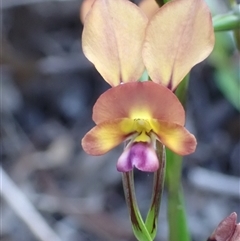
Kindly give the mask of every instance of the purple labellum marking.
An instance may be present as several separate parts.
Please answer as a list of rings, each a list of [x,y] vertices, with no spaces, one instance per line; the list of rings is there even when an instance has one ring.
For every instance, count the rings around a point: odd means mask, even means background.
[[[117,170],[121,172],[127,172],[131,170],[135,167],[140,170],[143,171],[148,172],[152,172],[156,171],[159,167],[159,162],[156,153],[154,149],[149,143],[143,142],[136,142],[131,145],[127,147],[119,158],[117,164]]]

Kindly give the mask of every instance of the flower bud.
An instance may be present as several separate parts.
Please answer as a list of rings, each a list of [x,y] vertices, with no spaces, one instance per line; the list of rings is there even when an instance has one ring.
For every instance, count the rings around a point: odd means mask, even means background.
[[[237,222],[237,215],[235,212],[231,214],[223,220],[222,220],[218,226],[214,231],[207,241],[240,241],[240,222],[239,224],[235,223]]]

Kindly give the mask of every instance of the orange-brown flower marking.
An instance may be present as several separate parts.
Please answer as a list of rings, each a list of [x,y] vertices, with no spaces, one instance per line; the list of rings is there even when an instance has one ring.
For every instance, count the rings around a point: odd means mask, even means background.
[[[133,82],[139,80],[145,68],[154,83],[160,83],[174,91],[178,85],[193,66],[202,61],[211,53],[214,45],[214,34],[211,15],[209,10],[204,0],[172,0],[158,9],[154,15],[149,20],[140,8],[128,0],[96,0],[85,19],[82,40],[83,51],[86,56],[95,66],[104,79],[112,86],[116,86],[122,83]]]
[[[124,172],[131,170],[134,166],[143,171],[156,171],[159,165],[155,150],[156,139],[176,153],[182,155],[186,155],[194,152],[196,145],[196,138],[184,128],[185,120],[185,113],[181,104],[175,95],[168,89],[161,85],[149,81],[147,82],[139,82],[127,83],[110,89],[101,95],[97,101],[93,109],[93,119],[96,124],[96,126],[86,134],[82,141],[83,148],[88,154],[95,155],[100,155],[104,154],[118,145],[123,142],[127,142],[125,150],[118,160],[117,167],[118,170]]]

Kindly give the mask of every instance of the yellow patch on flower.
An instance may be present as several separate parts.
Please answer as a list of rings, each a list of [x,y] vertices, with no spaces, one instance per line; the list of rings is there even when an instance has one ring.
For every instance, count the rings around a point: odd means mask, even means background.
[[[139,133],[143,132],[143,131],[147,132],[147,133],[151,131],[151,127],[148,121],[149,120],[142,119],[138,118],[140,119],[134,119],[134,123],[135,127],[134,129]]]

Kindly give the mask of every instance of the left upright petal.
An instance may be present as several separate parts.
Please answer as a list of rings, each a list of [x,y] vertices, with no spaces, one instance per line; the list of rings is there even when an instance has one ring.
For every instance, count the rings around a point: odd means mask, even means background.
[[[154,82],[161,83],[173,91],[187,74],[193,66],[202,61],[211,53],[214,45],[214,33],[210,11],[204,0],[172,0],[159,9],[157,13],[153,17],[149,23],[146,30],[146,37],[143,50],[143,59],[149,75]]]
[[[96,0],[86,18],[85,19],[83,34],[82,39],[83,51],[87,58],[91,61],[102,76],[112,87],[120,84],[120,82],[125,82],[136,81],[141,75],[144,70],[144,66],[141,53],[145,34],[145,30],[147,23],[147,18],[136,5],[127,0]]]
[[[124,141],[127,137],[133,133],[133,120],[124,118],[126,119],[118,119],[114,120],[106,121],[98,125],[93,128],[86,134],[82,140],[82,146],[85,152],[91,155],[96,155],[94,156],[102,155],[109,151]]]

